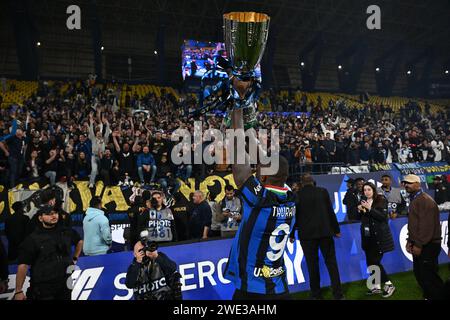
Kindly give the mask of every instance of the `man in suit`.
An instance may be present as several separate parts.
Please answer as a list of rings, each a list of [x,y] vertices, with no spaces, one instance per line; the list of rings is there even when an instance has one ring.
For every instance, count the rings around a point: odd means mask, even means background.
[[[296,223],[295,228],[298,232],[298,236],[305,255],[310,281],[311,299],[322,299],[320,288],[319,247],[325,262],[330,276],[334,298],[338,300],[344,299],[342,291],[338,267],[336,259],[335,246],[333,237],[341,237],[340,229],[327,189],[316,187],[314,181],[311,175],[307,174],[302,177],[302,183],[303,187],[297,195],[296,208]],[[294,242],[294,232],[292,232],[290,241]]]

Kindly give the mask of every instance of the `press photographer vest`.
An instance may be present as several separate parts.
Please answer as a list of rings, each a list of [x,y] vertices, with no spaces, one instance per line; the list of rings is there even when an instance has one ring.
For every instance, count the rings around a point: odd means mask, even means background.
[[[172,291],[168,284],[168,281],[165,276],[160,265],[156,262],[154,262],[152,267],[147,266],[143,266],[139,269],[139,273],[138,280],[139,286],[133,290],[136,300],[164,300],[170,295]]]
[[[149,219],[148,226],[149,236],[149,240],[158,242],[169,241],[173,241],[172,226],[174,219],[172,212],[167,208],[158,211],[153,209],[149,210]]]

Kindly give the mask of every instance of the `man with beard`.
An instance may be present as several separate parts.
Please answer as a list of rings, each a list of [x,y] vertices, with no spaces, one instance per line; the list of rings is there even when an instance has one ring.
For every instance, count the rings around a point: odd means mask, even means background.
[[[420,177],[416,175],[407,175],[402,179],[402,183],[405,189],[410,195],[410,203],[408,217],[408,235],[406,247],[407,252],[413,255],[413,269],[415,277],[423,292],[424,298],[430,300],[438,300],[442,298],[444,287],[443,282],[438,273],[438,259],[441,249],[441,229],[438,205],[427,193],[422,191]]]
[[[401,193],[400,188],[396,188],[392,186],[392,178],[389,174],[384,174],[381,179],[382,186],[376,190],[377,192],[385,197],[388,203],[388,213],[391,219],[395,219],[398,214],[402,214],[406,206],[406,202]]]
[[[27,237],[19,248],[19,252],[14,299],[19,300],[31,299],[32,300],[71,300],[71,291],[68,287],[68,277],[67,271],[69,266],[76,263],[82,250],[83,242],[78,234],[74,230],[65,228],[58,225],[59,215],[57,210],[53,210],[52,206],[43,206],[37,213],[40,224],[34,232]],[[30,277],[30,288],[27,290],[26,297],[23,291],[23,285],[29,268],[31,268]],[[75,250],[72,255],[71,245],[75,246]]]
[[[157,165],[159,165],[161,160],[162,155],[165,153],[167,154],[169,147],[168,142],[164,139],[163,138],[162,133],[163,132],[159,131],[155,133],[155,139],[150,142],[150,146],[149,146],[152,151],[154,159],[155,159]]]
[[[358,212],[357,206],[359,205],[361,199],[362,191],[365,180],[362,178],[358,178],[354,180],[349,179],[344,182],[354,182],[354,187],[348,188],[347,192],[343,200],[343,204],[347,206],[347,212],[348,220],[351,221],[360,220],[360,215]]]

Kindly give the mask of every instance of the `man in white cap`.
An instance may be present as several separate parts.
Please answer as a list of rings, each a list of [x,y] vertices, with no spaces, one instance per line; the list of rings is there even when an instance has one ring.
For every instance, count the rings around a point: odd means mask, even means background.
[[[435,300],[442,298],[443,290],[443,282],[438,273],[438,258],[441,248],[441,230],[439,212],[436,202],[426,193],[421,188],[421,183],[420,178],[416,175],[408,175],[403,178],[402,183],[406,190],[410,195],[410,203],[408,217],[408,236],[406,250],[413,255],[413,268],[416,279],[423,291],[425,299]]]

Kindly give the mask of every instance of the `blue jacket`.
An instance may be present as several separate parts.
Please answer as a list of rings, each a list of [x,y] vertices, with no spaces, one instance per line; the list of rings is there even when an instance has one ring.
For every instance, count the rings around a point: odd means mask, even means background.
[[[12,125],[11,132],[8,134],[1,137],[0,138],[0,142],[3,141],[4,141],[10,138],[16,134],[17,128],[17,121],[15,118],[12,123]]]
[[[75,147],[75,151],[79,153],[80,152],[84,152],[89,161],[92,156],[92,142],[88,139],[83,143],[79,142]]]
[[[144,165],[155,165],[155,161],[152,154],[150,153],[146,154],[142,153],[140,153],[137,158],[137,165],[138,167],[142,167]]]
[[[109,249],[112,242],[112,237],[109,222],[103,211],[98,209],[89,207],[86,212],[86,215],[83,221],[84,240],[83,245],[83,251],[85,255],[95,255],[106,254]]]

